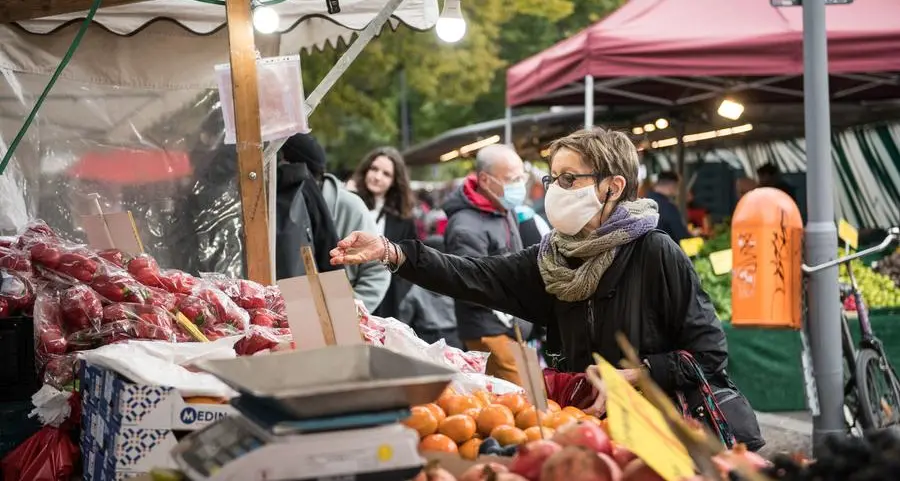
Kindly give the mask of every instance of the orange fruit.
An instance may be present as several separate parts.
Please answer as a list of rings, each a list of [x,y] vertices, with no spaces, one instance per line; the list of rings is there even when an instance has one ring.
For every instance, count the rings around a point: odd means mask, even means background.
[[[456,444],[453,440],[446,436],[441,434],[431,434],[421,440],[418,447],[419,451],[423,452],[434,451],[452,453],[458,453],[458,448]]]
[[[492,394],[486,391],[479,391],[474,393],[474,395],[481,403],[483,407],[490,405],[494,402]]]
[[[450,416],[463,413],[464,411],[468,409],[481,407],[476,399],[477,398],[461,395],[454,395],[447,398],[440,406],[445,412],[447,416]]]
[[[434,403],[431,403],[423,405],[431,412],[438,424],[446,418],[446,414],[441,407]]]
[[[534,441],[542,439],[551,439],[556,431],[550,428],[544,427],[533,426],[524,430],[528,441]],[[541,433],[543,432],[543,438]]]
[[[561,412],[566,412],[574,416],[576,419],[580,419],[586,416],[586,414],[581,410],[573,406],[567,406],[562,409]]]
[[[402,421],[403,424],[411,428],[416,430],[421,438],[427,436],[436,432],[438,427],[438,422],[430,410],[424,406],[415,406],[411,408],[411,416]]]
[[[569,413],[560,411],[552,413],[542,419],[544,427],[548,427],[553,429],[557,429],[568,424],[577,422],[577,419]]]
[[[547,400],[548,406],[548,411],[551,412],[559,412],[562,410],[561,409],[560,405],[556,402],[552,400]]]
[[[491,404],[481,410],[477,419],[477,426],[478,430],[482,435],[487,436],[498,426],[515,426],[515,418],[509,408],[503,405],[497,404]]]
[[[477,438],[474,438],[467,441],[458,447],[458,451],[461,458],[468,460],[474,460],[478,457],[479,451],[480,446],[483,441]]]
[[[535,406],[528,406],[515,415],[515,426],[523,430],[538,425],[537,412]],[[546,417],[544,413],[541,418]]]
[[[438,428],[438,432],[448,437],[458,444],[463,443],[471,439],[474,435],[476,431],[476,422],[471,417],[461,414],[449,416],[441,422]]]
[[[499,425],[491,431],[490,436],[497,440],[501,446],[520,445],[528,441],[528,437],[524,431],[511,425]]]
[[[477,418],[482,408],[469,408],[471,409],[466,409],[462,414],[470,417],[474,420],[477,420]]]
[[[524,409],[529,406],[523,395],[519,393],[508,393],[497,396],[496,404],[501,404],[507,406],[515,416]]]
[[[585,415],[585,416],[579,419],[579,420],[593,423],[599,426],[603,426],[603,422],[600,419],[595,416],[591,415]]]

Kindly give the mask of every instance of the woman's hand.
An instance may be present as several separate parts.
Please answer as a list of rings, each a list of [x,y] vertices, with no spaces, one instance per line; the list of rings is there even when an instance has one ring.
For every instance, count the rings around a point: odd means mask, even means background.
[[[585,414],[593,415],[597,417],[603,416],[606,412],[607,393],[605,383],[601,378],[600,381],[600,387],[593,383],[594,391],[596,394],[596,398],[592,406],[584,410]],[[619,369],[618,372],[628,383],[635,386],[641,373],[641,369]],[[600,373],[597,365],[592,365],[587,368],[589,375],[593,374],[600,379]]]
[[[385,247],[386,243],[381,236],[359,231],[355,231],[344,239],[339,241],[336,248],[330,251],[331,261],[331,265],[353,265],[360,264],[372,261],[380,261],[384,259]],[[396,262],[396,259],[388,259],[392,262]]]

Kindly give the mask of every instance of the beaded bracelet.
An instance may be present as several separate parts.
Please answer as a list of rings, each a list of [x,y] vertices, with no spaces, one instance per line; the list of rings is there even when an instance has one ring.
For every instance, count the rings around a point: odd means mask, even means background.
[[[384,253],[381,262],[384,266],[388,266],[389,262],[389,241],[385,236],[381,236],[381,241],[382,239]]]

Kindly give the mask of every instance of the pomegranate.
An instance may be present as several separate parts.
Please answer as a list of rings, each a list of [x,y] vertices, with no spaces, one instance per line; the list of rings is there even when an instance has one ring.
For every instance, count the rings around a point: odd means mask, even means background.
[[[520,475],[530,480],[539,480],[542,468],[546,460],[554,454],[562,450],[562,447],[556,442],[549,440],[536,440],[521,446],[512,461],[510,467],[510,471]]]
[[[457,481],[455,477],[447,471],[441,467],[437,461],[430,461],[423,469],[412,481]]]
[[[637,459],[637,455],[625,447],[618,444],[614,444],[612,451],[612,456],[618,465],[623,469],[633,460]]]
[[[564,447],[571,446],[581,446],[602,454],[611,455],[612,451],[611,440],[605,431],[595,423],[580,421],[564,427],[557,431],[552,440]]]
[[[539,481],[622,481],[622,472],[613,459],[605,454],[595,452],[582,446],[568,446],[550,457],[544,464]]]
[[[757,453],[749,451],[744,444],[737,444],[733,449],[720,454],[714,457],[713,460],[723,477],[727,477],[729,473],[742,463],[749,465],[752,469],[757,470],[769,467],[770,463],[764,458]]]
[[[477,464],[467,469],[458,479],[458,481],[494,481],[499,474],[507,473],[509,471],[506,466],[496,463],[483,463],[481,464]]]
[[[623,472],[622,481],[665,481],[665,479],[648,466],[642,459],[633,459],[625,468]]]

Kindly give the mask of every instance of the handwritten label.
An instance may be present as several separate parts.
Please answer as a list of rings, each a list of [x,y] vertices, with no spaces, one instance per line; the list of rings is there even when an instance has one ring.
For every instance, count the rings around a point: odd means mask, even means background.
[[[529,401],[540,411],[546,411],[548,407],[543,370],[541,369],[536,350],[530,347],[524,346],[516,341],[510,340],[509,344],[517,369],[524,381],[524,388]]]
[[[694,476],[694,464],[687,450],[672,432],[662,414],[647,400],[632,387],[611,364],[595,355],[601,376],[607,389],[607,414],[610,432],[612,439],[632,451],[667,481],[677,480]]]
[[[723,275],[732,271],[733,255],[731,249],[721,250],[710,254],[709,259],[711,263],[713,271],[715,275]]]
[[[693,238],[683,239],[680,241],[680,245],[688,257],[693,257],[697,255],[704,244],[704,239],[701,237],[695,237]]]
[[[858,248],[858,230],[844,219],[840,219],[838,226],[838,235],[840,240],[841,240],[854,249]]]

